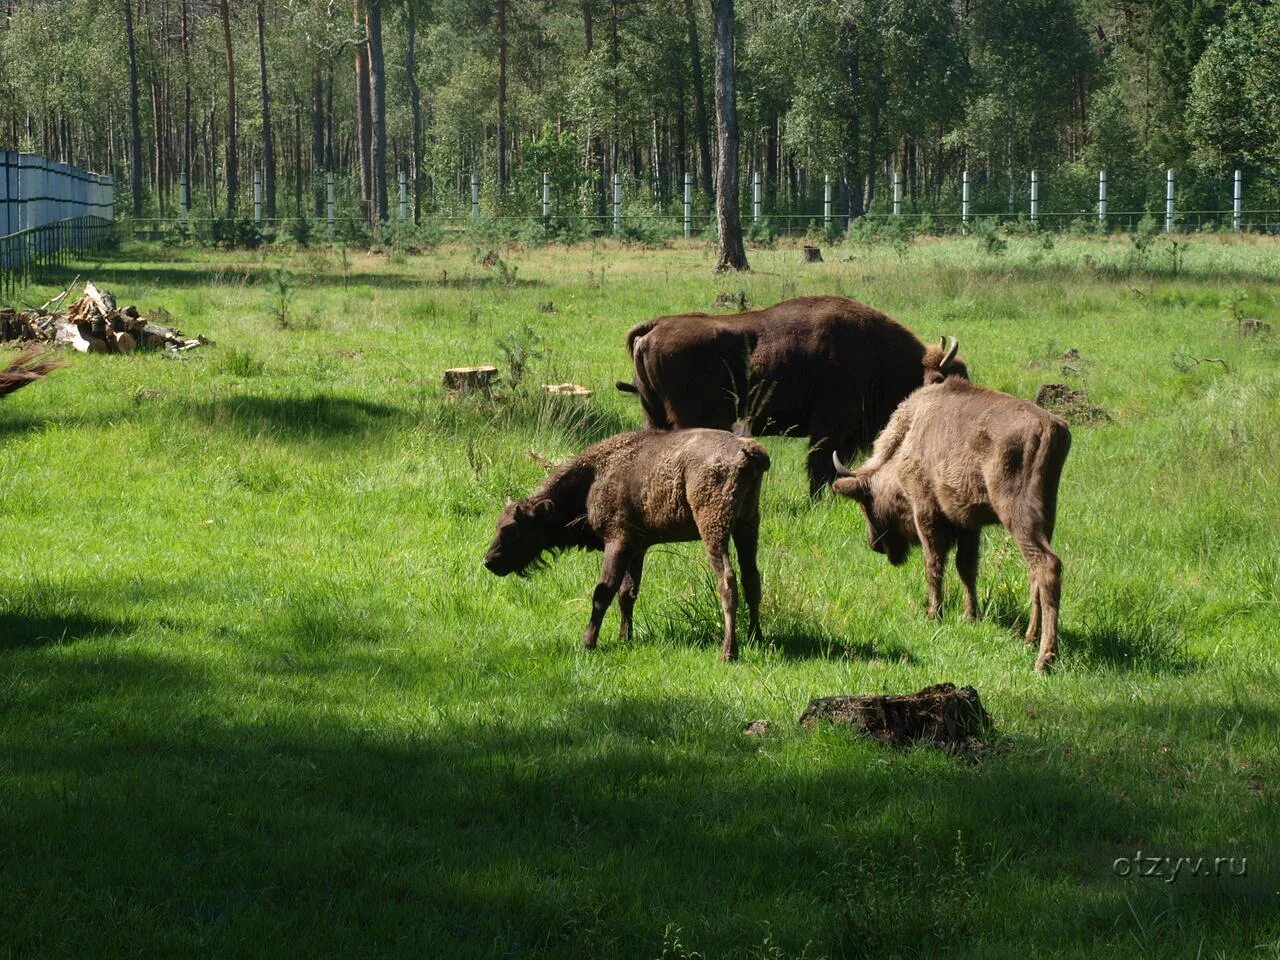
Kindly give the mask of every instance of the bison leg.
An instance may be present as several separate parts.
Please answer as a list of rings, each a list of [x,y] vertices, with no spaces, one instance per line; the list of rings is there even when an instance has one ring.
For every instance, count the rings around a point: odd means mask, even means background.
[[[595,649],[601,624],[606,611],[614,596],[629,564],[629,558],[621,545],[610,543],[605,548],[603,565],[599,581],[593,593],[591,618],[582,640],[585,649]]]
[[[1030,589],[1030,607],[1029,622],[1025,637],[1024,645],[1029,648],[1036,644],[1039,635],[1041,616],[1041,604],[1040,593],[1038,588],[1036,571],[1032,568],[1029,573]]]
[[[826,488],[837,478],[831,456],[832,447],[829,440],[825,435],[820,437],[811,437],[807,463],[811,498],[817,500]]]
[[[733,535],[741,578],[744,597],[748,608],[749,622],[749,638],[756,640],[760,639],[759,610],[761,595],[761,580],[757,562],[759,516],[752,517],[744,518],[740,521]]]
[[[618,596],[618,601],[621,617],[618,638],[621,643],[630,640],[632,630],[632,616],[635,603],[640,588],[644,559],[644,551],[639,551],[632,560],[622,580]]]
[[[976,586],[979,563],[980,532],[976,531],[963,531],[957,538],[956,566],[964,591],[965,617],[970,620],[978,620],[978,607]]]
[[[1041,531],[1014,536],[1029,567],[1032,593],[1032,608],[1028,639],[1034,640],[1034,628],[1039,627],[1040,644],[1035,669],[1039,672],[1045,672],[1057,658],[1057,626],[1061,588],[1061,561]]]

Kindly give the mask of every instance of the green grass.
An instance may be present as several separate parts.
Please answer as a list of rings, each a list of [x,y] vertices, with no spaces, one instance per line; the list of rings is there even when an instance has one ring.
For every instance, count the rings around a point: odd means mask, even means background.
[[[1280,664],[1275,627],[1280,599],[1280,340],[1239,337],[1231,308],[1280,327],[1280,245],[1194,238],[1176,263],[1157,240],[1144,263],[1127,241],[1027,239],[990,256],[973,240],[827,249],[828,264],[803,266],[795,248],[752,252],[752,275],[715,278],[702,245],[646,253],[607,245],[503,252],[508,270],[485,267],[461,247],[407,260],[330,253],[212,254],[137,247],[69,270],[218,343],[186,358],[87,356],[0,404],[0,956],[810,957],[1279,957]],[[1004,532],[987,531],[980,583],[984,622],[963,623],[954,572],[943,622],[926,623],[920,555],[898,570],[870,551],[854,504],[807,501],[802,441],[771,439],[762,536],[765,638],[732,666],[718,663],[719,610],[699,544],[662,548],[648,562],[634,640],[619,646],[613,610],[594,656],[577,649],[600,556],[566,554],[533,580],[492,578],[479,564],[505,497],[527,494],[554,462],[598,437],[639,424],[638,406],[611,386],[629,373],[621,335],[639,319],[693,309],[742,290],[755,305],[805,293],[846,293],[881,307],[929,339],[955,334],[977,381],[1029,397],[1040,382],[1066,380],[1110,412],[1112,422],[1075,428],[1055,541],[1066,565],[1060,668],[1041,679],[1017,632],[1027,614],[1025,569]],[[996,747],[969,761],[926,749],[905,753],[794,722],[811,695],[910,691],[943,679],[977,686],[1000,731]],[[488,402],[447,403],[438,385],[443,367],[498,361],[498,341],[530,326],[544,342],[523,387]],[[1246,877],[1119,878],[1113,862],[1142,855],[1247,858]],[[597,391],[585,406],[540,397],[529,386],[571,379]],[[741,733],[756,718],[772,724],[764,738]],[[292,275],[282,319],[278,268]],[[22,297],[39,303],[61,287],[53,282]],[[1060,355],[1081,351],[1064,376]]]

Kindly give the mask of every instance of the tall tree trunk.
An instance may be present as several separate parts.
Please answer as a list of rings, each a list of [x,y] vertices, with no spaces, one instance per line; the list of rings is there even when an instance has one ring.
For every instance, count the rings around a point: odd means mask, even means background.
[[[153,66],[149,82],[152,111],[153,133],[153,185],[157,201],[159,214],[163,218],[166,214],[166,208],[164,186],[164,142],[161,107],[161,95],[158,78]]]
[[[695,102],[695,124],[698,147],[701,160],[699,168],[703,193],[710,195],[712,191],[712,159],[700,46],[698,36],[696,16],[692,0],[684,0],[690,51],[690,60]]]
[[[602,219],[606,216],[607,208],[603,142],[599,130],[593,130],[589,146],[589,162],[594,185],[596,215]],[[589,58],[594,50],[593,0],[584,0],[582,7],[584,30],[585,53]]]
[[[276,168],[270,112],[270,96],[269,92],[265,38],[265,23],[264,0],[258,0],[257,11],[257,26],[260,96],[262,119],[262,143],[266,216],[269,221],[275,219],[277,214],[276,195]]]
[[[220,0],[220,12],[223,29],[226,58],[228,95],[227,102],[225,161],[226,215],[229,220],[236,216],[238,199],[238,158],[235,66],[230,24],[229,0]]]
[[[312,102],[312,123],[311,172],[314,196],[314,217],[319,218],[326,216],[326,197],[325,184],[323,175],[326,171],[325,142],[325,113],[324,88],[321,67],[318,61],[313,69]]]
[[[406,7],[406,81],[409,89],[412,117],[411,166],[410,171],[413,193],[413,223],[419,223],[421,216],[421,144],[422,132],[421,95],[416,76],[416,16],[417,0],[408,0]]]
[[[498,64],[498,109],[497,132],[497,167],[498,191],[500,196],[505,194],[507,178],[506,121],[507,59],[507,0],[497,0]]]
[[[371,145],[372,131],[370,116],[369,57],[367,35],[365,40],[357,44],[355,58],[356,98],[356,148],[360,169],[361,197],[365,219],[369,222],[371,197],[373,190]],[[366,30],[362,0],[354,0],[354,15],[357,28]]]
[[[139,108],[139,83],[133,23],[132,4],[133,0],[122,0],[127,43],[130,89],[131,156],[130,163],[130,179],[132,198],[133,216],[137,219],[142,217],[142,176],[141,159],[142,147]]]
[[[294,215],[300,219],[303,215],[303,171],[301,117],[302,109],[301,103],[296,103],[295,108],[294,139]]]
[[[182,172],[185,174],[189,192],[192,177],[194,138],[192,123],[191,62],[190,39],[189,5],[188,0],[183,0],[181,9],[182,23],[182,43],[184,86],[184,102]],[[188,197],[181,197],[179,203],[188,202]]]
[[[715,101],[716,105],[718,158],[716,185],[716,207],[718,230],[717,272],[749,269],[744,247],[738,206],[739,196],[739,133],[737,123],[734,54],[734,15],[733,0],[712,0],[714,23],[715,69]]]
[[[370,218],[375,236],[380,234],[382,222],[387,219],[387,146],[385,112],[385,76],[381,20],[381,0],[366,0],[366,26],[369,48],[369,69],[370,103],[372,188]]]

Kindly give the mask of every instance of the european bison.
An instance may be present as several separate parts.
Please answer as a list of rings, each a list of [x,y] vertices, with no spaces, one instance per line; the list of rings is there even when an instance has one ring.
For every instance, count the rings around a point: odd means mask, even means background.
[[[811,495],[815,496],[836,477],[831,464],[831,451],[849,451],[870,444],[900,402],[919,386],[953,375],[967,377],[967,367],[956,357],[957,343],[927,348],[912,332],[876,309],[846,297],[824,296],[790,299],[763,310],[720,316],[689,314],[658,318],[632,327],[626,338],[634,369],[634,383],[618,382],[618,389],[639,394],[648,428],[729,427],[745,419],[754,435],[806,435],[810,442],[808,468]]]
[[[723,660],[737,658],[735,628],[737,589],[729,554],[730,536],[736,545],[752,636],[759,633],[760,577],[756,562],[761,480],[770,463],[767,452],[757,442],[717,430],[697,429],[673,432],[638,431],[616,435],[594,445],[554,472],[532,496],[506,504],[483,564],[494,574],[524,573],[538,564],[543,555],[572,547],[605,551],[601,576],[594,592],[590,620],[582,644],[593,650],[604,615],[616,591],[619,595],[621,640],[630,636],[634,603],[639,590],[645,551],[654,544],[702,540],[718,582],[724,620]]]
[[[43,348],[33,347],[25,350],[13,358],[0,372],[0,397],[12,393],[42,378],[52,371],[66,364],[61,359],[49,357]]]
[[[873,455],[853,474],[843,468],[833,453],[833,463],[842,478],[833,485],[836,492],[859,501],[867,517],[869,545],[895,565],[904,562],[911,544],[920,543],[925,556],[929,617],[938,617],[942,596],[942,579],[947,555],[954,543],[957,549],[956,566],[964,588],[966,617],[977,617],[976,577],[978,568],[980,527],[998,522],[1011,532],[1030,569],[1031,615],[1026,637],[1028,647],[1041,634],[1036,671],[1044,671],[1057,656],[1057,627],[1061,581],[1061,561],[1050,547],[1055,521],[1059,480],[1071,443],[1067,422],[1027,401],[953,378],[917,390],[899,407],[875,443]]]

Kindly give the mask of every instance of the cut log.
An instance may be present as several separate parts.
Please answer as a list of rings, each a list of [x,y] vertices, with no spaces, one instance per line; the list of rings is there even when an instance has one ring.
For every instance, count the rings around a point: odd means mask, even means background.
[[[977,744],[990,732],[991,721],[973,687],[958,688],[951,682],[924,688],[913,695],[837,696],[812,699],[799,719],[800,724],[810,727],[821,721],[850,725],[860,733],[900,747],[925,742],[953,750]]]
[[[116,303],[114,295],[107,291],[100,290],[91,282],[85,282],[85,295],[92,304],[102,320],[116,310]]]
[[[593,394],[591,390],[580,385],[566,382],[558,384],[542,384],[542,390],[549,394],[579,397],[589,397]]]
[[[803,261],[807,263],[815,263],[824,262],[820,248],[812,245],[804,245],[803,250]]]
[[[467,393],[479,391],[488,393],[498,373],[498,368],[494,366],[476,366],[468,367],[451,368],[444,371],[443,384],[448,390],[458,393]]]
[[[124,353],[132,353],[136,348],[136,340],[130,333],[121,331],[112,333],[114,341],[115,352]]]

